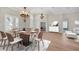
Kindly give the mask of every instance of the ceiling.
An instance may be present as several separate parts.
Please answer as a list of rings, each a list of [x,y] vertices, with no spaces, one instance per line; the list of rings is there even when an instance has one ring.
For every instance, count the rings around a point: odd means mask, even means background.
[[[79,12],[79,7],[27,7],[27,11],[28,11],[33,14],[43,13],[48,14],[58,14],[71,13]],[[19,12],[24,8],[22,7],[7,7],[9,8]]]

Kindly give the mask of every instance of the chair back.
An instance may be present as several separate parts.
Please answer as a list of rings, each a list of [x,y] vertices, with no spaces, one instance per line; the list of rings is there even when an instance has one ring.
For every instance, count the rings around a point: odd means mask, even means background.
[[[38,38],[41,39],[42,39],[43,34],[42,30],[38,35]]]
[[[2,38],[5,38],[6,36],[6,34],[2,31],[0,31]]]
[[[0,32],[0,39],[2,39],[2,36]]]
[[[14,39],[10,33],[6,33],[9,43],[10,42],[14,41]]]
[[[31,30],[31,28],[26,28],[26,31],[30,32]]]
[[[39,31],[39,29],[35,29],[35,31]]]
[[[33,30],[37,32],[37,35],[39,33],[39,29],[37,29]]]

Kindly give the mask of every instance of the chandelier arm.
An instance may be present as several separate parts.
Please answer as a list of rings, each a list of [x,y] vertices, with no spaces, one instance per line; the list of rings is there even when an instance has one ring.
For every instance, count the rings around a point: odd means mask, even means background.
[[[26,22],[26,18],[30,16],[29,15],[27,11],[26,12],[26,7],[23,8],[25,9],[21,11],[20,14],[21,17],[24,18],[24,22]]]

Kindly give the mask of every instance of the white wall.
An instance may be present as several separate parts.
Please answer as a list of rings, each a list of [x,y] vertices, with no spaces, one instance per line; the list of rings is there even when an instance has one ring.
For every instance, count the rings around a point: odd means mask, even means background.
[[[34,19],[33,21],[34,25],[33,23],[34,27],[35,28],[39,28],[40,30],[41,25],[40,27],[40,22],[46,22],[48,25],[48,20],[47,22],[48,17],[47,14],[44,14],[44,18],[42,19],[39,17],[42,15],[38,14],[34,14],[33,20]],[[47,30],[47,29],[46,28],[46,30]]]
[[[67,17],[69,24],[69,30],[72,30],[72,32],[75,27],[75,22],[74,24],[75,20],[79,20],[79,13],[71,13],[69,14],[64,14],[64,17]],[[49,14],[48,21],[49,27],[51,23],[56,20],[57,21],[59,21],[60,32],[63,32],[63,27],[62,29],[63,25],[64,24],[62,24],[64,19],[63,16],[63,14],[53,15],[54,14],[50,15]]]
[[[62,26],[63,28],[62,24],[64,19],[63,16],[63,14],[55,14],[49,13],[51,14],[43,14],[45,15],[44,19],[41,20],[40,18],[40,14],[31,14],[30,18],[26,19],[26,27],[36,28],[40,28],[40,22],[47,22],[47,31],[48,29],[48,28],[52,22],[57,20],[58,21],[59,21],[60,32],[64,31],[63,30]],[[19,12],[13,10],[9,8],[0,8],[0,30],[4,30],[4,20],[6,13],[8,15],[15,16],[19,18],[20,22],[19,24],[20,28],[21,29],[25,27],[24,25],[25,25],[22,18],[19,16]],[[66,13],[65,15],[64,13],[64,18],[66,16],[69,22],[69,30],[73,30],[75,27],[74,21],[77,20],[79,20],[79,13]]]

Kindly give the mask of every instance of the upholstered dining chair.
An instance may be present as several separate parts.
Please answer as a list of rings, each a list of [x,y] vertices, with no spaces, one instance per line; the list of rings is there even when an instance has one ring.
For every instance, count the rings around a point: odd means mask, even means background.
[[[34,38],[34,40],[37,42],[38,46],[38,52],[40,49],[40,41],[42,41],[42,44],[44,48],[44,43],[42,38],[43,34],[42,30],[38,35],[39,36]]]
[[[31,30],[31,28],[26,28],[26,31],[30,32]]]
[[[22,39],[18,37],[14,38],[12,36],[10,33],[6,33],[8,41],[8,45],[6,49],[7,51],[8,49],[8,48],[11,44],[11,49],[13,52],[13,48],[14,44],[18,44],[16,43],[20,44],[18,43],[22,41]]]
[[[33,29],[38,32],[39,32],[39,29],[35,28],[37,29]]]
[[[0,46],[2,46],[2,37],[0,32]]]
[[[7,37],[5,33],[6,32],[0,31],[1,37],[2,38],[1,41],[1,46],[4,41],[3,48],[4,49],[5,48],[5,44],[7,39]]]
[[[36,28],[34,31],[36,31],[36,35],[38,35],[40,31],[40,30]]]
[[[39,29],[35,28],[37,29],[32,30],[31,33],[33,38],[36,37],[38,37],[39,31],[40,33]]]

